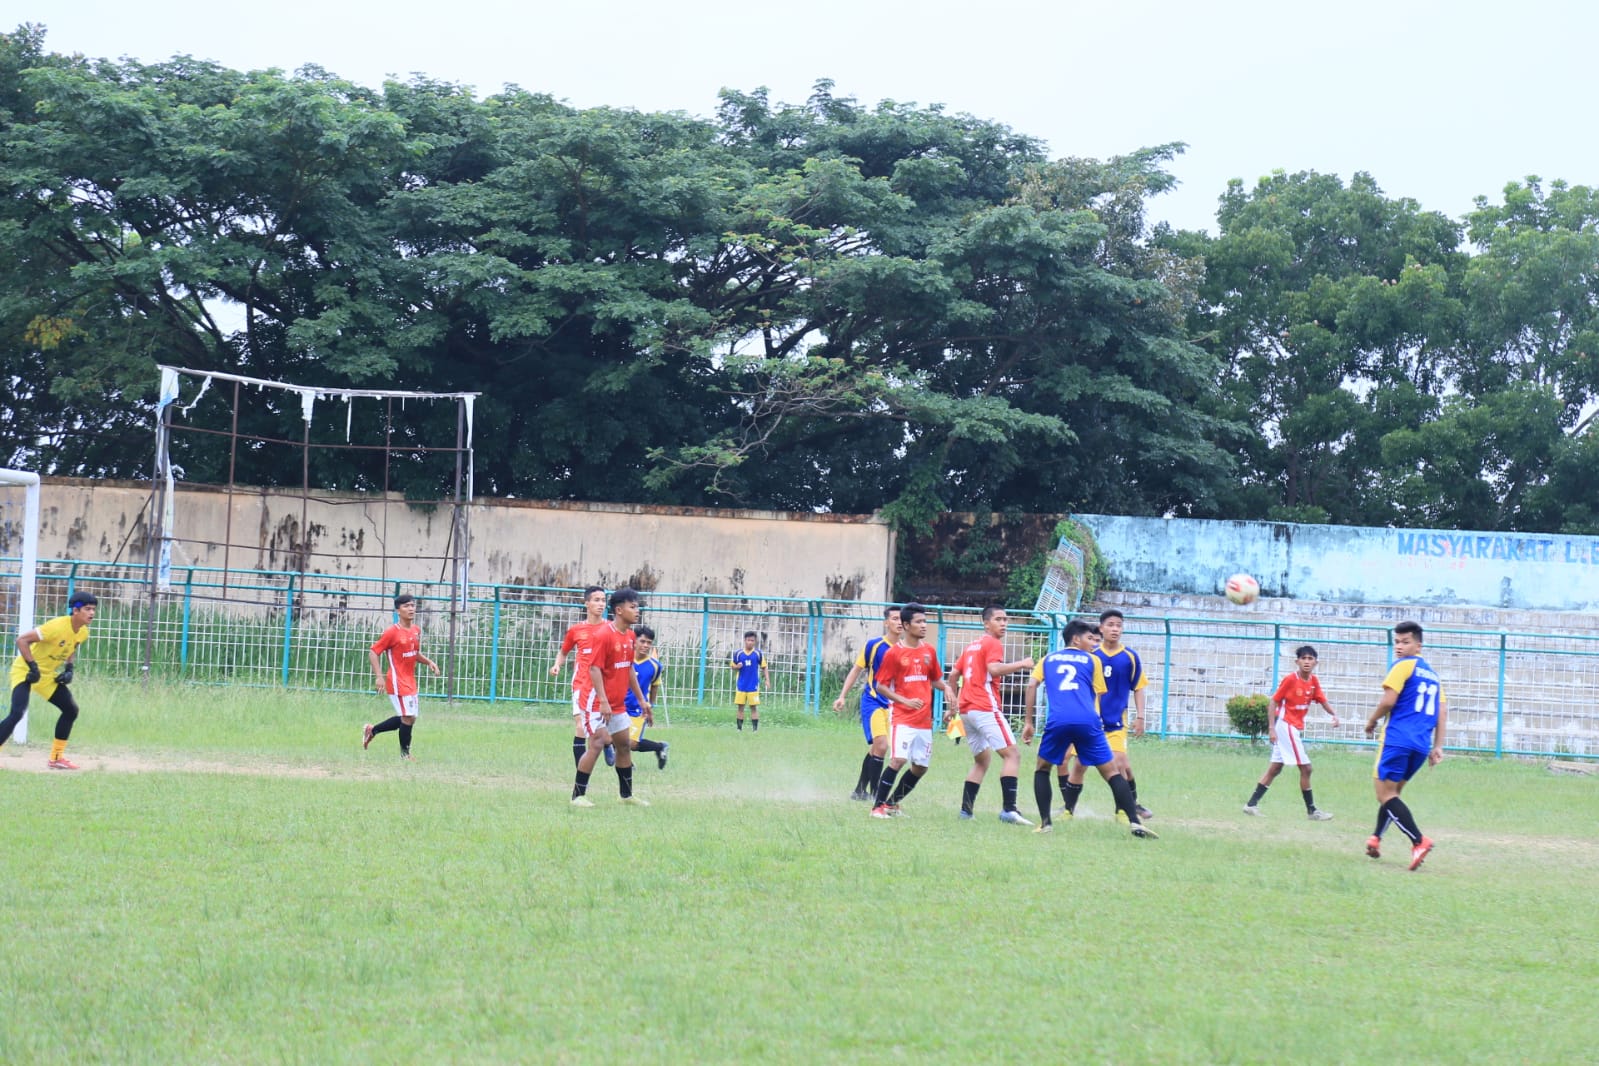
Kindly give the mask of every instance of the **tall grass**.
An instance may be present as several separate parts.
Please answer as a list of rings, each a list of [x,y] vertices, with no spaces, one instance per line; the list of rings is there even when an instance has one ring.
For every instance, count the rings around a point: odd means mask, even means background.
[[[7,929],[0,951],[0,1062],[785,1062],[1079,1060],[1112,1062],[1573,1061],[1591,1058],[1591,990],[1599,957],[1590,918],[1599,861],[1599,804],[1592,779],[1554,776],[1537,764],[1449,759],[1406,791],[1438,849],[1419,873],[1406,873],[1392,833],[1389,858],[1373,863],[1360,852],[1373,812],[1367,755],[1317,751],[1316,799],[1338,818],[1310,824],[1286,774],[1256,821],[1238,811],[1265,762],[1264,747],[1143,742],[1131,754],[1162,839],[1139,843],[1113,823],[1105,788],[1091,781],[1078,818],[1046,838],[997,823],[998,772],[990,773],[973,823],[954,820],[967,752],[940,739],[931,772],[896,822],[874,821],[847,799],[864,747],[854,724],[766,706],[760,733],[734,731],[729,708],[673,708],[670,767],[635,771],[648,810],[618,806],[613,774],[595,774],[596,809],[570,809],[569,721],[557,710],[424,703],[412,765],[399,762],[392,734],[360,751],[359,724],[386,713],[378,697],[102,684],[81,686],[75,775],[20,772],[42,760],[55,712],[36,703],[33,745],[0,749]],[[1023,810],[1031,815],[1030,772],[1023,770]]]

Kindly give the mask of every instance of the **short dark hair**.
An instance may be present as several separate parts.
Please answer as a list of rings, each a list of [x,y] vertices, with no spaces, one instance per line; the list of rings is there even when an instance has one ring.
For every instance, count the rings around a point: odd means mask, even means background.
[[[395,596],[393,602],[395,610],[407,603],[411,603],[415,601],[415,595],[403,593]]]
[[[1087,624],[1090,632],[1096,636],[1102,636],[1101,626],[1097,623],[1084,623]]]
[[[1002,605],[994,604],[983,607],[981,614],[982,621],[986,622],[992,619],[993,615],[997,612],[1003,612],[1007,609]]]
[[[628,586],[614,591],[609,598],[609,609],[614,612],[617,607],[629,603],[638,603],[640,600],[639,593]]]
[[[80,591],[73,594],[69,599],[69,610],[75,610],[85,606],[97,606],[98,602],[97,598],[93,593],[85,591]]]
[[[585,586],[583,593],[583,599],[586,601],[594,592],[605,592],[604,587],[596,585]]]
[[[912,602],[904,605],[900,610],[900,616],[902,623],[908,625],[916,614],[927,614],[927,609],[925,605],[916,602]]]
[[[1066,626],[1063,632],[1063,642],[1069,646],[1077,637],[1093,632],[1093,625],[1081,619],[1072,619]]]
[[[898,613],[900,609],[897,605],[886,605],[882,612],[882,616],[886,619]]]
[[[1123,612],[1115,608],[1109,608],[1100,613],[1098,621],[1102,623],[1111,618],[1125,619]]]
[[[757,638],[757,633],[753,630],[748,630],[743,635],[743,639]]]
[[[633,630],[636,638],[640,637],[649,639],[652,643],[656,636],[654,631],[651,627],[644,625],[640,625]]]
[[[1423,643],[1423,628],[1419,623],[1412,621],[1403,621],[1395,626],[1393,631],[1396,636],[1408,634],[1413,635],[1418,643]]]
[[[1316,650],[1313,646],[1305,645],[1296,649],[1294,654],[1296,659],[1301,657],[1308,656],[1314,658],[1319,658]]]

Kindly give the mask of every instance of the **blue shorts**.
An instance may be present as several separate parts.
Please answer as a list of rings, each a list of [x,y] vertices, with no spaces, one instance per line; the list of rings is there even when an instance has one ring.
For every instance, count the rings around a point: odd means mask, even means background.
[[[1425,765],[1430,754],[1429,750],[1419,750],[1401,747],[1392,747],[1385,744],[1379,751],[1374,777],[1385,781],[1407,781]]]
[[[1075,746],[1077,759],[1085,766],[1098,766],[1111,762],[1113,757],[1101,723],[1076,723],[1051,721],[1046,727],[1041,738],[1038,753],[1039,758],[1052,765],[1061,766],[1065,760],[1067,748]]]
[[[887,703],[879,703],[871,702],[863,696],[860,705],[860,719],[865,739],[868,744],[872,743],[876,735],[887,735]],[[874,724],[879,727],[874,735]]]

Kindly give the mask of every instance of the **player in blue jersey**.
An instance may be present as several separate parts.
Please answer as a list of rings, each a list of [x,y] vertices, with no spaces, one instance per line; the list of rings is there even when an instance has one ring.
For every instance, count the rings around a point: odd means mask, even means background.
[[[850,796],[851,800],[868,801],[873,799],[887,753],[888,739],[888,699],[877,690],[875,679],[885,656],[898,640],[903,628],[898,607],[888,606],[883,611],[883,636],[870,638],[862,648],[844,682],[841,694],[834,702],[834,712],[842,714],[848,694],[858,677],[864,676],[859,712],[868,751],[863,760],[856,787]]]
[[[1100,710],[1107,741],[1113,753],[1116,771],[1123,775],[1134,797],[1134,808],[1141,819],[1153,818],[1152,812],[1138,802],[1138,787],[1127,756],[1127,740],[1129,732],[1140,737],[1144,733],[1145,690],[1147,682],[1140,655],[1122,643],[1125,619],[1121,611],[1111,607],[1100,615],[1097,635],[1100,639],[1091,652],[1100,660],[1106,684],[1106,692],[1100,699]],[[1062,787],[1063,793],[1068,789],[1080,790],[1085,776],[1085,766],[1079,761],[1073,761]],[[1135,711],[1129,719],[1129,706]]]
[[[1381,835],[1389,824],[1397,825],[1412,843],[1410,871],[1418,868],[1435,844],[1422,833],[1400,795],[1407,781],[1425,765],[1435,765],[1442,759],[1446,733],[1447,701],[1438,676],[1422,656],[1423,630],[1418,623],[1407,621],[1394,627],[1394,662],[1383,682],[1383,695],[1365,725],[1367,736],[1375,734],[1379,720],[1387,719],[1380,735],[1374,775],[1375,793],[1380,807],[1374,832],[1365,845],[1369,857],[1380,858]]]
[[[653,725],[653,708],[660,706],[660,690],[664,667],[654,652],[655,633],[651,627],[639,626],[634,628],[634,675],[638,682],[638,688],[650,705],[649,709],[644,708],[630,689],[623,700],[630,719],[628,735],[631,751],[656,754],[659,769],[664,769],[667,763],[669,743],[643,739],[645,726]]]
[[[743,637],[743,648],[731,656],[731,667],[737,674],[734,699],[737,729],[743,731],[745,706],[750,709],[751,731],[758,731],[759,719],[760,688],[763,682],[770,684],[764,653],[757,649],[757,635],[755,631],[747,631]]]
[[[1046,718],[1034,778],[1034,791],[1040,814],[1039,833],[1052,832],[1050,775],[1065,761],[1068,749],[1075,749],[1077,761],[1096,768],[1109,785],[1119,811],[1125,814],[1132,834],[1140,838],[1153,839],[1157,835],[1141,823],[1126,778],[1116,770],[1101,718],[1100,699],[1106,689],[1101,662],[1093,653],[1092,625],[1081,620],[1072,620],[1064,630],[1065,647],[1044,657],[1034,668],[1025,694],[1023,742],[1030,745],[1035,731],[1035,709],[1040,688],[1044,691]],[[1072,817],[1081,786],[1062,788],[1065,817]]]

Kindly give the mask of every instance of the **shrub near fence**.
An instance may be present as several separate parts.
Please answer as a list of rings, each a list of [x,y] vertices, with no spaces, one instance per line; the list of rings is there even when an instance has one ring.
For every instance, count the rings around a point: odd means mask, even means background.
[[[460,602],[449,583],[398,583],[315,574],[175,567],[172,589],[151,598],[143,565],[48,559],[39,565],[36,617],[41,621],[59,613],[73,590],[84,587],[101,597],[92,641],[82,658],[80,676],[157,677],[207,683],[363,692],[372,687],[366,648],[392,620],[392,597],[401,590],[418,596],[425,651],[447,670],[440,694],[459,700],[566,708],[571,671],[553,679],[548,673],[568,624],[581,619],[580,590],[473,584]],[[1268,694],[1292,666],[1292,648],[1310,642],[1320,650],[1318,675],[1346,725],[1335,732],[1318,708],[1307,719],[1307,736],[1324,743],[1368,744],[1358,725],[1375,704],[1392,652],[1387,627],[1130,615],[1125,638],[1145,662],[1150,733],[1170,737],[1237,737],[1224,707],[1234,695]],[[747,630],[757,631],[771,671],[767,697],[799,704],[813,713],[828,709],[864,640],[881,631],[881,603],[646,591],[643,620],[657,631],[667,701],[731,705],[734,677],[728,661]],[[1592,706],[1599,687],[1599,637],[1428,628],[1424,653],[1441,674],[1450,705],[1449,748],[1458,752],[1599,758],[1599,719]],[[947,668],[982,629],[979,610],[935,605],[929,608],[929,635]],[[1057,644],[1067,616],[1012,611],[1006,655],[1038,657]],[[16,559],[0,561],[7,580],[0,613],[8,629],[15,629]],[[1015,674],[1001,682],[1005,706],[1019,722],[1026,674]]]

